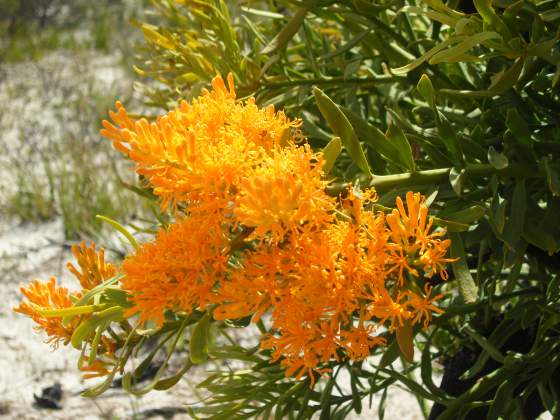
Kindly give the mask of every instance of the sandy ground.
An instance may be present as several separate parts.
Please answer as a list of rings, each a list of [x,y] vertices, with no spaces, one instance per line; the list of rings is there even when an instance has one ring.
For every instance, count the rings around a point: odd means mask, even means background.
[[[64,267],[70,258],[61,220],[57,219],[38,224],[21,224],[0,213],[0,419],[77,419],[188,418],[185,414],[165,415],[166,409],[183,408],[187,404],[196,402],[193,386],[206,376],[205,366],[190,372],[173,388],[165,392],[152,392],[141,398],[133,398],[117,387],[94,399],[83,398],[79,394],[88,384],[81,379],[76,367],[78,353],[73,349],[62,347],[55,351],[42,342],[44,338],[34,332],[32,321],[11,311],[22,299],[19,286],[35,278],[46,280],[53,274],[64,286],[73,287],[73,279]],[[65,121],[60,109],[89,76],[93,85],[111,85],[124,75],[115,57],[86,56],[76,65],[70,65],[68,54],[51,54],[40,63],[22,63],[0,69],[0,165],[0,184],[7,188],[0,190],[5,195],[14,187],[4,164],[12,152],[22,154],[20,147],[38,147],[37,138],[28,138],[29,132],[47,141],[57,141],[62,126],[68,129],[71,122]],[[407,420],[423,418],[413,396],[397,388],[393,388],[387,397],[385,418]],[[39,408],[35,403],[34,396],[55,383],[60,383],[63,391],[62,408],[58,410]],[[349,415],[350,419],[375,419],[380,395],[373,397],[372,410],[365,409],[361,416]]]

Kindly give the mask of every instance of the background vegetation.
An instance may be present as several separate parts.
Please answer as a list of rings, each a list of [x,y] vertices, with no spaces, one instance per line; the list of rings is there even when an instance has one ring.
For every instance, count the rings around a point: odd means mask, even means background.
[[[37,222],[61,217],[67,239],[98,236],[102,230],[102,222],[94,217],[98,214],[127,221],[140,215],[142,206],[137,196],[122,188],[121,181],[133,182],[130,171],[115,160],[110,145],[99,137],[100,123],[117,98],[134,104],[132,64],[134,42],[140,37],[129,21],[142,11],[142,3],[114,1],[92,2],[57,0],[36,1],[16,0],[1,0],[0,6],[0,118],[2,177],[0,189],[3,198],[0,210],[6,216],[22,221]]]

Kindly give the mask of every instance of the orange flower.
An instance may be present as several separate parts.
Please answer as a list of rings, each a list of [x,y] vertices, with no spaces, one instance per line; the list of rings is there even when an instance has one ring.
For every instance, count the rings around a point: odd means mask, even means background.
[[[88,363],[80,365],[79,368],[80,371],[84,372],[82,376],[83,379],[90,379],[94,378],[103,377],[108,375],[112,372],[107,368],[108,364],[96,358],[91,364]],[[88,357],[84,355],[84,361],[88,362]]]
[[[102,135],[113,141],[113,146],[136,162],[137,172],[145,176],[154,188],[154,193],[162,198],[162,208],[181,202],[191,204],[198,202],[212,202],[214,198],[224,198],[246,172],[257,164],[265,154],[286,143],[288,139],[297,139],[300,134],[290,132],[301,124],[297,121],[291,121],[281,112],[276,112],[272,106],[260,110],[252,98],[244,103],[237,102],[233,84],[233,76],[228,74],[228,89],[220,75],[213,79],[211,92],[205,91],[202,96],[189,103],[183,101],[179,107],[151,123],[144,119],[133,122],[120,102],[116,103],[117,113],[110,112],[110,117],[116,125],[103,121]]]
[[[431,293],[433,289],[429,284],[425,284],[425,290],[426,296],[424,297],[410,291],[405,292],[409,299],[404,305],[407,306],[411,309],[412,314],[414,317],[412,320],[412,326],[424,319],[423,326],[426,329],[431,321],[432,316],[432,312],[441,314],[444,311],[432,304],[444,296],[440,294],[432,298]]]
[[[418,276],[416,269],[421,267],[427,276],[432,277],[438,270],[444,280],[448,277],[445,268],[445,264],[454,260],[445,257],[451,242],[439,239],[447,233],[444,228],[432,232],[433,219],[428,219],[428,207],[424,204],[425,198],[417,193],[408,192],[406,196],[407,212],[401,199],[397,197],[396,202],[397,208],[385,217],[391,233],[391,237],[395,243],[394,249],[395,260],[398,260],[400,281],[403,282],[403,270],[405,269],[414,276]],[[414,264],[417,268],[411,268]]]
[[[143,245],[132,255],[126,258],[122,266],[125,277],[121,280],[122,288],[130,293],[130,299],[134,304],[128,314],[139,313],[141,323],[153,318],[160,325],[164,322],[164,310],[170,310],[191,312],[195,308],[204,309],[215,283],[223,277],[226,267],[228,257],[222,252],[229,244],[219,222],[211,218],[187,217],[170,226],[169,230],[161,230],[154,241]]]
[[[375,327],[371,324],[366,327],[362,326],[349,328],[350,330],[341,331],[341,345],[347,352],[349,358],[353,360],[363,360],[369,356],[372,348],[379,345],[384,345],[387,341],[382,337],[374,336]]]
[[[91,289],[116,275],[117,271],[115,265],[105,262],[104,255],[104,250],[102,247],[97,254],[95,248],[95,244],[92,243],[88,249],[83,241],[78,248],[77,244],[72,246],[72,252],[81,270],[81,273],[71,262],[67,263],[67,267],[80,282],[82,289]]]
[[[379,319],[378,324],[385,324],[388,320],[390,324],[389,328],[391,332],[404,325],[404,321],[410,319],[413,314],[406,309],[404,300],[406,296],[402,292],[397,293],[396,299],[393,299],[386,290],[382,290],[377,296],[375,296],[367,306],[367,319],[377,318]]]
[[[38,331],[43,330],[48,336],[47,342],[51,344],[56,349],[61,341],[65,345],[69,343],[73,333],[79,322],[79,318],[75,317],[68,325],[63,325],[61,317],[47,317],[41,314],[39,310],[46,309],[60,309],[72,307],[72,300],[67,288],[56,286],[56,279],[52,276],[49,282],[43,282],[39,280],[32,281],[27,288],[21,287],[20,289],[29,302],[23,302],[13,310],[28,316],[38,325],[35,327]],[[77,297],[80,295],[73,295]]]
[[[321,157],[311,151],[309,147],[291,145],[283,149],[278,150],[263,159],[262,163],[249,172],[240,183],[234,213],[237,220],[243,225],[254,228],[253,234],[248,238],[263,238],[268,232],[274,241],[281,241],[288,232],[300,230],[306,223],[312,226],[320,226],[332,221],[335,201],[325,193],[326,181],[322,180],[323,173],[321,169],[323,162]]]

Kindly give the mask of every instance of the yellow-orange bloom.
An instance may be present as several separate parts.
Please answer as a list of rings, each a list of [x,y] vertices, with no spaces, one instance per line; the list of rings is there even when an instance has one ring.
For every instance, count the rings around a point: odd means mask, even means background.
[[[79,371],[83,372],[82,377],[84,379],[89,379],[107,376],[111,373],[108,368],[108,364],[100,360],[96,359],[90,365],[88,362],[88,357],[84,355],[83,361],[87,362],[79,367]]]
[[[262,163],[250,171],[240,182],[234,212],[236,219],[243,225],[254,229],[250,238],[264,238],[269,232],[274,240],[279,241],[290,231],[297,231],[307,224],[316,228],[332,221],[333,217],[332,213],[335,207],[335,200],[324,192],[327,182],[322,179],[323,175],[322,168],[323,162],[321,156],[313,153],[309,147],[291,145],[273,152],[270,156],[264,157]]]
[[[67,263],[67,267],[79,281],[82,289],[91,289],[116,275],[117,269],[113,264],[105,262],[104,253],[104,249],[100,248],[99,252],[95,252],[95,244],[92,243],[88,249],[83,241],[80,246],[72,245],[72,252],[78,264],[79,269],[74,266],[71,262]]]
[[[178,108],[150,123],[146,119],[132,120],[120,102],[116,104],[117,112],[109,114],[114,123],[103,121],[102,135],[112,140],[115,147],[135,161],[138,173],[144,175],[154,188],[154,193],[162,198],[162,207],[179,202],[191,204],[225,197],[246,172],[257,164],[265,154],[287,142],[293,136],[290,130],[299,126],[299,121],[291,121],[281,112],[275,112],[273,105],[260,110],[252,98],[244,103],[237,101],[233,84],[233,77],[230,73],[228,77],[228,89],[220,75],[212,80],[213,90],[190,102],[183,101]]]
[[[188,217],[170,226],[168,230],[161,230],[154,241],[143,245],[132,255],[126,258],[121,268],[125,276],[121,281],[122,288],[128,292],[134,305],[128,313],[139,313],[141,323],[153,318],[160,326],[163,322],[165,309],[190,312],[196,308],[205,309],[215,283],[223,277],[227,263],[227,256],[224,252],[228,245],[227,238],[223,232],[219,222],[211,218],[197,218]]]
[[[22,287],[20,289],[29,302],[23,302],[13,310],[28,316],[37,324],[36,329],[44,331],[48,336],[47,342],[56,348],[61,341],[65,345],[69,343],[73,333],[79,322],[79,318],[75,317],[68,325],[63,325],[61,317],[47,317],[41,314],[39,310],[54,310],[72,307],[72,300],[67,288],[61,287],[56,285],[56,279],[52,277],[48,282],[43,282],[39,280],[35,280],[30,283],[28,288]]]
[[[341,339],[340,339],[342,347],[346,350],[349,358],[353,360],[363,360],[370,356],[371,349],[376,346],[385,344],[386,340],[382,337],[376,336],[374,335],[375,327],[371,324],[366,327],[362,326],[357,327],[353,327],[347,330],[341,332]]]
[[[445,257],[451,243],[449,239],[443,240],[439,239],[446,234],[445,229],[432,231],[433,219],[428,217],[428,208],[425,203],[425,198],[417,193],[407,192],[406,197],[406,204],[408,213],[405,209],[402,199],[397,196],[396,203],[397,207],[386,218],[395,246],[393,246],[395,259],[399,260],[399,280],[403,281],[403,269],[416,276],[418,275],[416,268],[422,268],[428,277],[432,277],[435,273],[439,272],[443,279],[447,279],[445,264],[454,260]]]

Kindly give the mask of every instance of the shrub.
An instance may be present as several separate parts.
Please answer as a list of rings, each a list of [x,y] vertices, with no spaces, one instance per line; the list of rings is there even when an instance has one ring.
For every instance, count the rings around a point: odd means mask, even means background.
[[[144,86],[148,104],[174,110],[153,125],[132,121],[120,105],[105,134],[136,163],[150,193],[156,194],[177,219],[153,241],[130,254],[121,273],[87,292],[67,309],[37,309],[33,316],[64,316],[67,327],[80,318],[73,333],[59,336],[89,351],[87,369],[109,377],[88,395],[102,392],[126,361],[143,334],[127,327],[137,312],[141,321],[157,320],[148,334],[160,337],[160,346],[173,339],[171,350],[188,325],[194,325],[190,337],[190,361],[175,375],[162,380],[163,369],[149,387],[140,390],[134,383],[148,362],[124,377],[123,384],[134,393],[172,386],[189,367],[208,358],[245,361],[248,370],[212,374],[200,385],[211,393],[195,414],[204,418],[244,418],[255,415],[307,418],[320,410],[322,418],[340,418],[362,409],[363,400],[397,382],[416,395],[425,411],[424,399],[433,401],[430,418],[533,418],[546,410],[558,416],[559,368],[558,294],[560,235],[557,215],[560,208],[558,107],[560,70],[558,10],[552,2],[467,2],[428,0],[422,2],[316,1],[247,2],[155,0],[155,19],[141,25],[146,41],[138,73],[155,81]],[[260,107],[272,104],[303,120],[301,131],[309,140],[302,145],[298,126],[277,113],[280,131],[251,113],[246,119],[220,104],[208,120],[195,110],[208,99],[177,105],[181,98],[198,95],[214,74],[232,73],[240,97],[253,96]],[[238,343],[212,344],[211,333],[229,338],[225,328],[246,327],[252,319],[265,336],[260,347],[245,347]],[[427,213],[438,237],[423,249],[420,211]],[[327,297],[340,298],[342,311],[319,306],[316,313],[310,310],[322,289]],[[113,338],[121,353],[111,353],[104,328],[119,321],[122,331]],[[242,131],[259,134],[248,149],[233,148]],[[281,172],[289,150],[309,157]],[[218,78],[209,99],[234,94]],[[434,384],[433,365],[437,360],[445,365],[441,386]],[[347,370],[351,390],[338,388],[338,376]],[[319,282],[335,272],[350,283]],[[323,332],[309,338],[302,330],[309,323]],[[328,286],[335,283],[354,297],[347,300]],[[280,279],[260,287],[265,271]],[[101,364],[101,355],[113,357],[114,369]],[[209,132],[190,131],[202,124]]]

